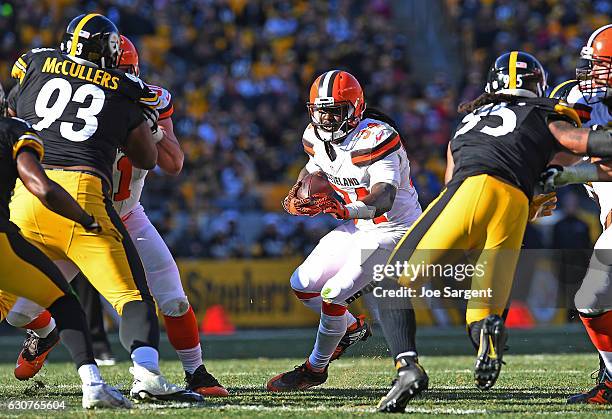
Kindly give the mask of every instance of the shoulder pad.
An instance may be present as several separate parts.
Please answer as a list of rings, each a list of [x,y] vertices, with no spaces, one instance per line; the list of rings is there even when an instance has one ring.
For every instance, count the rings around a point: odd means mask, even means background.
[[[158,106],[160,101],[159,96],[148,87],[141,79],[134,75],[127,73],[120,72],[115,70],[114,73],[119,76],[119,91],[129,98],[143,105],[154,109]]]
[[[401,140],[399,134],[391,127],[386,123],[374,120],[367,121],[367,124],[356,134],[357,144],[362,141],[366,147],[360,147],[356,150],[351,152],[351,161],[356,166],[366,166],[384,158],[401,148]]]

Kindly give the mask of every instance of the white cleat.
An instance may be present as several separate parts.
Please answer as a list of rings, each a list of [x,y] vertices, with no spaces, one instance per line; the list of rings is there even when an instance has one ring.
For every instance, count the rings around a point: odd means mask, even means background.
[[[115,388],[105,383],[96,383],[90,385],[83,384],[82,387],[83,392],[82,401],[82,407],[86,409],[97,408],[132,408],[132,403],[126,398]]]
[[[164,376],[159,373],[155,373],[141,367],[131,367],[130,372],[134,377],[133,385],[130,391],[131,397],[138,401],[150,400],[169,401],[196,403],[203,402],[204,398],[200,394],[190,391],[168,382]]]

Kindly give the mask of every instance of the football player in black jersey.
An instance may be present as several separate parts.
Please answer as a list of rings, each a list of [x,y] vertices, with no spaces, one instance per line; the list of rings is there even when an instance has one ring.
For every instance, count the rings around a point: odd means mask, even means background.
[[[160,372],[158,362],[159,327],[154,304],[146,283],[144,270],[133,243],[113,207],[110,195],[112,170],[117,148],[122,149],[136,168],[149,169],[156,167],[157,151],[151,133],[158,98],[138,77],[116,70],[120,36],[115,24],[98,13],[77,16],[68,26],[59,50],[50,48],[36,48],[21,56],[13,65],[12,76],[20,82],[14,101],[17,116],[30,122],[44,140],[46,149],[43,165],[48,176],[62,186],[105,227],[101,235],[93,235],[74,223],[49,211],[18,182],[11,205],[11,220],[20,227],[25,237],[37,245],[59,266],[66,278],[72,279],[80,270],[121,315],[120,340],[131,355],[134,365],[130,370],[135,377],[131,393],[134,398],[155,398],[162,400],[203,401],[202,396],[167,382]],[[150,110],[143,117],[143,107]]]
[[[466,114],[448,145],[447,187],[429,206],[400,242],[389,260],[389,264],[428,265],[443,264],[456,255],[452,250],[471,251],[471,265],[483,267],[483,275],[472,275],[472,291],[484,291],[479,296],[469,299],[466,317],[469,335],[478,353],[475,365],[475,382],[479,389],[486,390],[493,386],[501,369],[506,333],[501,316],[506,306],[536,183],[541,173],[556,153],[563,150],[582,155],[588,154],[606,157],[612,155],[612,141],[609,134],[575,127],[581,123],[575,111],[562,105],[556,100],[542,97],[546,88],[546,77],[540,62],[527,53],[515,51],[498,56],[489,72],[485,93],[473,101],[459,106],[459,112]],[[380,411],[403,411],[407,402],[421,390],[413,387],[423,373],[417,367],[399,376],[391,390],[378,406]],[[403,286],[414,287],[422,278],[402,276],[398,280]]]
[[[0,121],[0,251],[2,258],[0,265],[0,321],[4,319],[16,296],[25,297],[48,309],[56,319],[60,335],[75,363],[82,381],[83,393],[82,404],[83,408],[106,407],[130,407],[130,402],[115,389],[104,382],[95,363],[91,341],[84,314],[77,300],[57,266],[42,252],[22,236],[17,226],[10,222],[9,201],[17,179],[21,179],[21,184],[44,206],[61,217],[65,217],[92,235],[101,234],[103,229],[60,185],[49,179],[39,162],[43,158],[44,152],[42,140],[24,120],[1,116]],[[3,93],[0,86],[0,102],[4,102]]]

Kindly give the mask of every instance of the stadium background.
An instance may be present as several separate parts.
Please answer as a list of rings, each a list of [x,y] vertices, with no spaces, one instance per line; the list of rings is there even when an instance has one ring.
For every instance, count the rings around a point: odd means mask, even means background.
[[[281,212],[280,201],[305,162],[300,138],[308,119],[305,105],[308,89],[315,76],[331,68],[342,68],[354,74],[363,84],[367,102],[391,115],[397,122],[407,140],[413,180],[424,208],[441,190],[446,146],[457,120],[456,105],[481,93],[488,64],[504,50],[519,49],[534,53],[546,68],[550,87],[573,76],[577,54],[593,29],[611,21],[612,2],[608,0],[478,0],[248,1],[244,0],[58,1],[25,0],[0,3],[0,76],[7,91],[14,82],[8,79],[10,66],[21,53],[33,47],[55,46],[69,20],[80,13],[97,11],[110,17],[140,50],[142,79],[165,87],[173,94],[175,131],[185,152],[184,170],[177,178],[149,173],[142,204],[179,261],[187,291],[199,317],[213,305],[221,303],[235,325],[249,327],[314,325],[316,317],[300,307],[291,294],[287,279],[294,268],[334,224],[332,217],[294,218]],[[560,212],[529,227],[525,243],[528,248],[588,248],[600,232],[595,208],[579,187],[562,193]],[[455,323],[460,317],[437,316],[425,308],[418,321],[431,324]],[[545,321],[566,321],[564,314],[546,317]],[[567,225],[576,226],[578,234],[567,234]]]

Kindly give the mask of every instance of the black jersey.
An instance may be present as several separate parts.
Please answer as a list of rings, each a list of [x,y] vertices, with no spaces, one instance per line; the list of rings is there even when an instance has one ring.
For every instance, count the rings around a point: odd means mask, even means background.
[[[9,222],[9,203],[18,175],[16,164],[16,157],[19,152],[26,149],[36,153],[41,160],[44,154],[42,141],[40,138],[25,121],[15,118],[8,118],[0,117],[0,232],[5,232],[16,227]]]
[[[111,179],[116,150],[124,145],[129,132],[143,121],[140,105],[156,106],[159,99],[142,81],[135,76],[111,69],[102,69],[89,62],[67,56],[55,49],[39,48],[22,55],[15,63],[11,75],[19,81],[19,88],[11,101],[17,116],[29,122],[38,131],[45,142],[45,157],[43,162],[50,165],[67,166],[92,166]]]
[[[450,143],[450,147],[455,165],[451,182],[461,181],[468,177],[483,174],[496,176],[518,187],[531,199],[534,192],[534,187],[540,175],[554,155],[561,147],[548,129],[548,122],[552,119],[569,119],[555,110],[558,101],[553,99],[536,99],[520,98],[516,102],[508,103],[488,104],[465,116],[457,128],[454,136]]]

